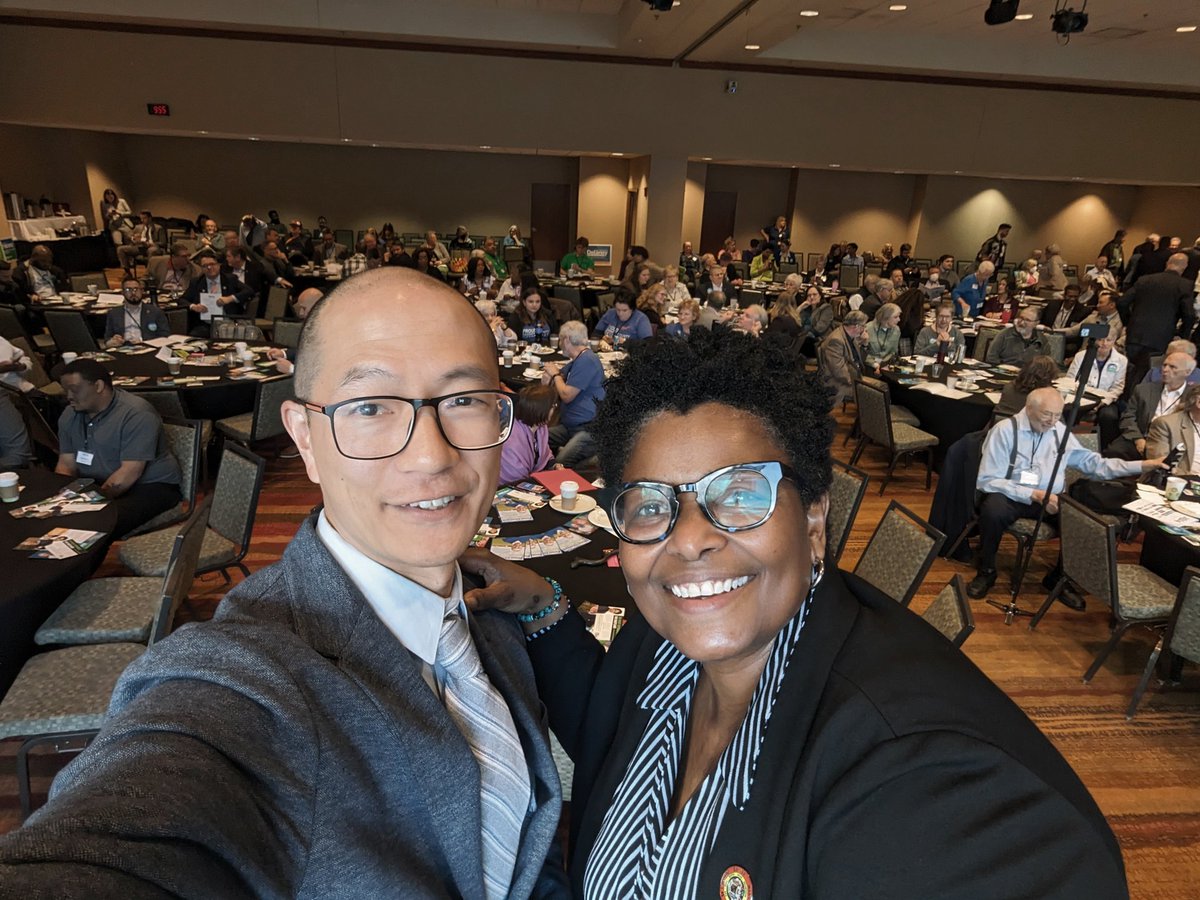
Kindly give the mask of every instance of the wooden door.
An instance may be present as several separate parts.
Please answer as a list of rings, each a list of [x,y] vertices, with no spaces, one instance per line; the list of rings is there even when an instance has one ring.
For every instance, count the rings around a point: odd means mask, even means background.
[[[534,183],[531,187],[530,239],[534,258],[541,260],[552,260],[556,262],[573,249],[574,236],[570,232],[571,225],[570,216],[571,186],[567,184]]]
[[[696,252],[719,254],[723,247],[724,240],[734,234],[737,200],[737,192],[706,191],[703,208],[700,246]]]

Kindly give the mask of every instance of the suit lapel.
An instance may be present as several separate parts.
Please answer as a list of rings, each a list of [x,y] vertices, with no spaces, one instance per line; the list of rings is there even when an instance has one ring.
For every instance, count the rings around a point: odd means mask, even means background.
[[[451,877],[462,897],[483,897],[480,790],[479,768],[467,743],[422,676],[417,660],[390,632],[316,535],[313,517],[307,519],[285,552],[283,563],[292,580],[297,631],[321,654],[337,660],[345,674],[360,684],[394,738],[395,748],[379,748],[379,753],[393,753],[407,761],[408,775],[418,787],[411,799],[415,809],[421,809],[440,847]]]

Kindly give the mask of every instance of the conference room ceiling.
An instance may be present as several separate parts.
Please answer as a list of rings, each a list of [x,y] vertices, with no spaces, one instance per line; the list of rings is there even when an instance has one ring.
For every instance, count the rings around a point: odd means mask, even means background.
[[[364,41],[447,49],[557,56],[589,56],[744,71],[861,72],[923,78],[981,79],[1004,83],[1035,82],[1195,91],[1200,88],[1200,30],[1181,34],[1176,28],[1200,25],[1200,0],[1087,0],[1088,28],[1063,45],[1049,27],[1056,0],[1021,0],[1019,12],[1033,18],[992,27],[983,23],[986,0],[680,0],[670,12],[655,13],[643,0],[301,0],[249,4],[235,0],[214,0],[198,6],[193,0],[37,0],[0,0],[3,21],[55,19],[78,27],[202,29],[326,41]],[[856,99],[894,102],[904,89],[867,85]],[[1079,9],[1085,0],[1059,0]]]

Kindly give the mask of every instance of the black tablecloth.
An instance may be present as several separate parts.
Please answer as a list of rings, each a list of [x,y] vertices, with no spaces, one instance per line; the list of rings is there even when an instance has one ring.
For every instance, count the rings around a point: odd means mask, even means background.
[[[236,380],[228,377],[228,366],[192,366],[185,363],[181,367],[180,376],[219,376],[219,380],[202,382],[197,385],[178,388],[182,404],[189,417],[201,419],[219,419],[252,411],[254,404],[255,380]],[[137,385],[123,387],[133,393],[143,389],[159,388],[158,379],[170,377],[166,363],[158,359],[155,353],[132,355],[112,353],[112,358],[101,361],[115,376],[144,377],[149,379]],[[276,345],[263,342],[246,342],[251,348],[260,350]],[[270,375],[278,374],[272,369],[260,369]],[[213,349],[209,352],[215,355],[228,351]],[[232,348],[232,342],[216,342],[223,347],[227,344]]]
[[[542,575],[554,578],[560,582],[566,595],[576,604],[583,602],[604,606],[634,607],[633,601],[627,592],[624,577],[619,567],[605,566],[570,568],[570,562],[577,557],[588,559],[599,559],[604,549],[617,547],[618,543],[616,537],[598,527],[588,538],[590,542],[574,552],[527,561],[522,564]],[[566,524],[573,516],[557,512],[547,505],[533,511],[533,521],[501,524],[501,537],[508,538],[539,534]],[[588,492],[588,496],[595,496],[595,492]]]
[[[1185,569],[1189,566],[1200,566],[1200,549],[1182,538],[1164,531],[1156,522],[1145,520],[1144,540],[1139,563],[1147,569],[1175,586],[1180,584]]]
[[[992,417],[994,405],[986,396],[978,394],[965,398],[957,399],[940,396],[912,388],[899,382],[898,378],[914,376],[884,371],[881,376],[888,385],[892,404],[909,409],[919,420],[921,429],[938,437],[939,442],[934,451],[933,467],[940,472],[947,448],[966,434],[986,428]]]
[[[114,307],[97,305],[96,300],[89,300],[81,305],[53,302],[36,302],[29,304],[28,308],[36,323],[43,327],[45,326],[44,310],[75,310],[81,312],[91,331],[98,341],[102,343],[105,331],[108,312]],[[171,300],[167,295],[161,295],[158,304],[164,312],[181,308],[181,303]]]
[[[116,521],[116,511],[111,505],[94,512],[40,519],[16,519],[9,515],[10,509],[47,498],[74,479],[42,470],[30,470],[20,473],[24,489],[19,501],[0,510],[0,549],[4,562],[4,586],[0,593],[0,697],[7,690],[24,663],[34,652],[33,636],[37,629],[68,595],[94,572],[105,556]],[[38,537],[57,527],[105,532],[106,536],[78,557],[67,559],[31,559],[28,552],[12,549],[28,537]]]

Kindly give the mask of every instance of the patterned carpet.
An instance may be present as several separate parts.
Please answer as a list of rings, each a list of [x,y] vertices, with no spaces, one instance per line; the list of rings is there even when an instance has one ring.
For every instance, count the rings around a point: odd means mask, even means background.
[[[1192,900],[1200,895],[1200,672],[1186,667],[1182,686],[1165,690],[1152,683],[1136,720],[1127,723],[1122,713],[1155,640],[1147,632],[1133,633],[1116,649],[1089,686],[1081,683],[1082,673],[1108,635],[1107,616],[1094,599],[1083,615],[1056,604],[1033,634],[1021,623],[1006,627],[1000,612],[982,603],[973,604],[977,629],[964,646],[965,653],[1015,700],[1055,743],[1092,792],[1123,846],[1132,897]],[[299,460],[270,461],[247,564],[253,570],[276,561],[302,519],[319,499],[319,492],[308,482]],[[883,469],[882,455],[868,450],[859,465],[874,477],[843,558],[843,566],[851,570],[889,501],[896,499],[921,515],[927,515],[932,494],[923,490],[923,466],[902,471],[881,499],[876,486]],[[0,744],[0,832],[14,828],[18,820],[12,742]],[[206,576],[200,580],[179,620],[208,619],[227,588],[219,576]],[[938,559],[912,605],[921,611],[957,571],[970,576],[969,567]],[[1020,601],[1035,610],[1046,594],[1039,584],[1056,547],[1041,548]],[[35,787],[44,793],[60,762],[56,759],[39,760]],[[1122,562],[1137,562],[1137,543],[1122,546]],[[99,574],[122,574],[113,552]],[[834,455],[847,460],[839,435]],[[1007,543],[1001,550],[1001,567],[1013,549]],[[1003,571],[997,594],[1009,583]]]

